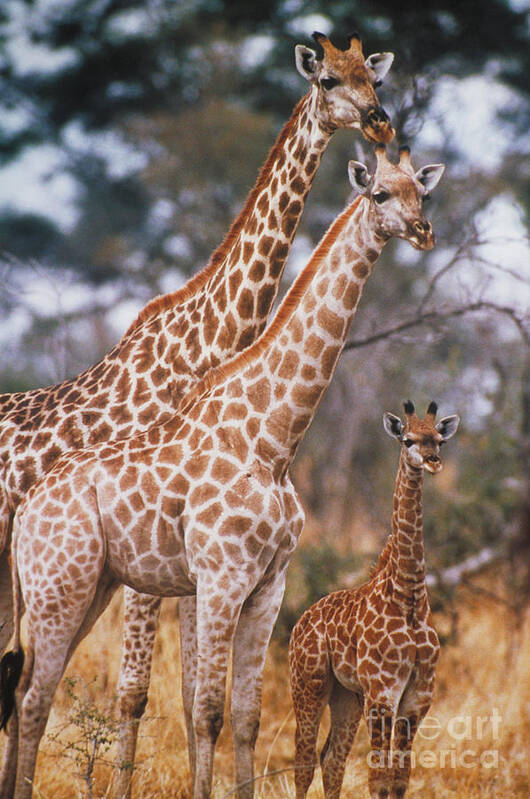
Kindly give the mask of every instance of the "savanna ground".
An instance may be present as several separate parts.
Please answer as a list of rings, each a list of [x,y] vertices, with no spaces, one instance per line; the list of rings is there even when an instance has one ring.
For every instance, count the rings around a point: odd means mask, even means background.
[[[491,598],[495,574],[482,575],[473,591],[464,587],[456,594],[459,614],[457,641],[444,646],[438,668],[435,698],[427,727],[417,735],[414,747],[416,766],[411,779],[408,797],[466,799],[528,797],[530,789],[527,758],[530,728],[530,625],[517,625],[510,607]],[[88,722],[112,738],[113,695],[119,666],[120,599],[119,595],[75,654],[57,695],[39,757],[35,794],[42,799],[70,799],[87,796],[102,797],[110,795],[112,747],[97,757],[93,775],[86,779],[87,756],[67,747],[84,738],[79,724]],[[176,600],[165,601],[156,648],[149,702],[140,733],[134,794],[137,799],[187,799],[191,797],[181,701]],[[261,727],[256,751],[257,799],[277,799],[294,796],[292,764],[294,723],[290,700],[285,646],[275,641],[271,646],[265,671]],[[362,724],[348,763],[342,796],[368,797],[366,760],[369,749],[366,727]],[[219,799],[233,795],[230,725],[227,719],[217,746],[213,798]],[[318,769],[308,799],[323,799],[320,776]],[[447,617],[439,617],[438,628],[447,624]],[[326,726],[323,722],[320,739],[323,744]]]

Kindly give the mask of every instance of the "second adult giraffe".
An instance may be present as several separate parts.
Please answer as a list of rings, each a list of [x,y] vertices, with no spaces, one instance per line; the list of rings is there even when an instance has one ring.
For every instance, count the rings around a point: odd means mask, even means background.
[[[269,328],[254,344],[225,364],[213,369],[195,386],[172,418],[136,437],[72,453],[59,460],[20,504],[14,526],[12,548],[15,593],[19,607],[19,579],[28,619],[28,651],[18,695],[19,737],[16,799],[30,796],[37,750],[58,681],[78,641],[86,635],[120,583],[161,596],[197,596],[197,654],[190,664],[194,684],[192,737],[195,799],[206,799],[210,795],[214,748],[223,720],[228,660],[233,649],[232,719],[238,799],[253,797],[253,753],[259,725],[262,670],[269,639],[283,596],[286,568],[303,526],[303,512],[287,470],[330,381],[341,352],[365,282],[386,241],[397,235],[423,250],[434,246],[432,228],[423,216],[422,197],[436,185],[444,168],[437,164],[413,171],[407,149],[402,149],[399,166],[388,162],[384,148],[379,146],[373,180],[362,163],[350,162],[350,179],[364,193],[339,216],[288,293]],[[17,617],[15,653],[6,655],[1,665],[20,665],[20,621]],[[16,750],[10,748],[7,773],[15,773]]]
[[[337,50],[323,34],[313,34],[321,49],[321,58],[307,46],[296,46],[296,65],[311,86],[278,137],[241,212],[207,266],[179,290],[150,302],[114,349],[101,362],[74,379],[53,387],[0,397],[0,585],[0,643],[2,652],[13,630],[8,544],[12,515],[27,490],[46,472],[61,454],[100,442],[125,438],[167,418],[190,386],[205,372],[247,346],[262,332],[276,295],[282,272],[315,172],[333,131],[339,128],[357,128],[370,140],[387,142],[394,133],[373,89],[391,66],[392,53],[374,54],[365,59],[359,39],[352,36],[347,51]],[[125,590],[124,642],[118,690],[122,725],[118,761],[131,765],[134,761],[138,722],[145,708],[160,599]],[[194,609],[192,600],[182,606],[183,654],[193,640]],[[117,775],[116,792],[119,797],[130,795],[130,767]],[[191,715],[190,692],[186,684],[187,668],[183,668],[184,696],[188,729]]]

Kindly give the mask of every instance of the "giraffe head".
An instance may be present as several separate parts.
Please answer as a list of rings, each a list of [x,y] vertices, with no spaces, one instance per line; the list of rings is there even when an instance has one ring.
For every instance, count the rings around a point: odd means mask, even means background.
[[[400,442],[404,456],[409,464],[416,468],[423,469],[433,474],[438,473],[442,468],[440,457],[440,446],[456,433],[460,421],[458,415],[445,416],[435,425],[437,406],[435,402],[430,403],[424,419],[420,420],[416,414],[413,404],[410,400],[404,403],[405,417],[404,422],[398,417],[388,412],[384,413],[383,419],[386,432]]]
[[[431,224],[425,218],[423,210],[423,202],[438,183],[445,168],[443,164],[433,164],[425,166],[415,172],[410,162],[410,151],[408,147],[400,148],[399,162],[395,165],[388,159],[384,145],[377,145],[375,150],[377,162],[374,174],[370,175],[365,165],[357,161],[350,161],[349,166],[350,181],[354,187],[370,200],[370,214],[376,234],[385,240],[393,236],[408,240],[416,249],[427,250],[434,246],[434,236]]]
[[[337,49],[324,34],[314,32],[313,36],[318,46],[318,53],[302,44],[295,47],[296,63],[298,70],[312,85],[316,94],[316,111],[319,123],[323,129],[332,131],[338,128],[358,128],[368,141],[386,143],[392,140],[394,132],[387,114],[381,106],[374,89],[381,84],[392,63],[394,57],[392,53],[375,53],[365,59],[359,37],[355,34],[349,38],[349,47],[345,50]]]

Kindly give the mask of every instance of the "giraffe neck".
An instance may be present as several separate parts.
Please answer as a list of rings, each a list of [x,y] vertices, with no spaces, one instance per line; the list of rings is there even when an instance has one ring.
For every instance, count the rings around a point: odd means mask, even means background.
[[[164,326],[165,333],[171,337],[193,339],[196,346],[188,346],[179,361],[179,371],[184,365],[187,371],[198,376],[250,345],[262,333],[277,294],[283,271],[310,187],[331,134],[320,127],[316,114],[316,92],[311,91],[301,99],[279,135],[242,210],[206,267],[186,284],[184,289],[154,300],[146,306],[128,332],[133,333],[138,324],[167,310]]]
[[[393,592],[396,596],[412,604],[425,594],[425,564],[422,517],[423,471],[409,464],[402,451],[400,458],[394,493],[392,527],[388,565]]]
[[[316,117],[316,92],[312,90],[300,100],[278,137],[241,212],[206,266],[177,291],[156,298],[146,305],[117,345],[98,363],[76,377],[54,386],[0,398],[0,407],[34,419],[41,418],[40,428],[57,428],[58,420],[65,419],[50,450],[36,439],[31,444],[33,453],[46,459],[45,467],[38,464],[31,471],[40,474],[61,452],[91,445],[100,441],[128,437],[169,418],[182,398],[198,378],[252,343],[262,332],[276,296],[282,273],[307,195],[331,133],[321,130]]]
[[[246,360],[249,365],[241,372],[249,397],[260,384],[267,397],[261,420],[263,436],[259,437],[261,454],[281,472],[287,469],[329,383],[342,350],[364,285],[385,242],[375,237],[368,222],[369,202],[359,197],[335,221],[321,242],[310,261],[289,291],[268,330],[256,344],[231,363],[239,367]]]
[[[173,407],[177,404],[195,379],[250,345],[262,332],[277,294],[283,271],[308,192],[331,134],[322,130],[316,118],[316,92],[311,91],[300,100],[278,137],[241,212],[205,268],[187,282],[180,290],[154,299],[146,305],[120,342],[103,362],[80,376],[76,382],[91,388],[94,381],[101,385],[102,372],[111,371],[115,375],[120,364],[123,370],[131,363],[133,374],[140,362],[149,380],[156,366],[157,385],[164,388],[163,402],[167,404],[166,387],[170,387]],[[129,392],[123,395],[125,415],[129,415]],[[154,398],[161,391],[155,387],[151,392]]]
[[[311,90],[296,105],[291,116],[281,130],[266,160],[262,166],[255,184],[249,194],[242,210],[233,223],[220,246],[213,253],[210,261],[218,264],[230,258],[248,236],[256,239],[256,231],[261,236],[268,226],[272,235],[280,240],[293,240],[296,226],[303,210],[304,201],[332,132],[321,127],[316,114],[316,91]],[[278,226],[274,224],[274,218],[267,222],[266,218],[272,210]],[[303,203],[300,208],[297,201]],[[263,221],[264,228],[259,228]]]
[[[236,319],[236,329],[231,339],[227,339],[225,330],[219,329],[211,346],[221,352],[223,360],[231,353],[242,350],[254,341],[264,329],[278,290],[285,265],[304,207],[306,198],[331,134],[320,127],[316,115],[316,92],[310,91],[299,103],[271,151],[272,162],[269,168],[264,167],[254,190],[255,200],[227,262],[226,274],[223,278],[232,312]]]

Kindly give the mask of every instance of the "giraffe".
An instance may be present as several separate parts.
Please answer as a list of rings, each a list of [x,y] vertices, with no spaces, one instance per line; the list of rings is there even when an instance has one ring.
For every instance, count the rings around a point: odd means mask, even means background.
[[[85,636],[122,582],[142,593],[196,597],[196,655],[191,659],[193,690],[192,767],[195,799],[206,799],[210,794],[215,743],[223,722],[228,657],[232,651],[233,669],[231,707],[238,799],[253,797],[253,755],[259,724],[262,668],[269,639],[282,599],[287,565],[303,526],[303,512],[288,473],[289,465],[329,382],[342,349],[364,285],[383,246],[394,235],[424,250],[434,246],[432,227],[423,216],[422,199],[439,181],[444,165],[429,165],[414,173],[408,148],[402,149],[398,166],[388,161],[384,146],[377,146],[375,176],[357,161],[349,164],[350,180],[362,194],[334,222],[284,299],[269,328],[244,351],[210,371],[194,385],[173,417],[137,436],[73,452],[58,460],[44,478],[30,489],[18,507],[13,529],[12,555],[15,608],[19,608],[22,593],[28,621],[28,652],[19,687],[14,727],[19,749],[10,748],[7,774],[16,773],[16,799],[30,796],[37,751],[56,687],[75,645]],[[20,676],[20,615],[17,611],[14,650],[3,658],[0,671],[9,672],[8,690]],[[9,697],[4,690],[3,723],[9,716]]]
[[[330,709],[330,730],[320,757],[325,799],[338,799],[343,781],[346,759],[352,746],[363,711],[368,725],[371,742],[369,761],[369,788],[372,799],[402,799],[410,777],[412,743],[418,727],[431,705],[439,646],[431,615],[426,585],[422,520],[423,471],[435,474],[441,470],[440,446],[455,434],[460,420],[456,415],[445,417],[435,424],[437,405],[431,401],[424,419],[419,419],[410,400],[405,405],[405,421],[386,411],[384,415],[384,429],[400,443],[400,456],[393,501],[392,532],[369,581],[357,589],[336,591],[322,598],[304,613],[292,630],[289,651],[290,682],[296,721],[295,748],[295,773],[296,799],[305,799],[314,774],[318,728],[326,704]]]
[[[125,438],[169,417],[182,396],[201,375],[248,345],[262,332],[276,295],[282,272],[311,183],[334,129],[357,127],[368,140],[387,142],[395,135],[386,114],[380,106],[373,86],[380,83],[393,62],[392,53],[376,53],[365,59],[358,36],[351,36],[347,50],[339,50],[322,34],[314,33],[321,55],[302,44],[295,47],[296,67],[311,86],[280,133],[239,216],[206,267],[177,291],[155,299],[145,307],[115,348],[102,361],[74,379],[55,386],[23,393],[0,396],[0,542],[0,643],[3,652],[13,630],[8,546],[13,513],[29,487],[41,477],[61,454],[103,441]],[[160,599],[125,589],[124,635],[118,692],[122,722],[118,763],[133,764],[138,725],[146,704]],[[182,602],[183,656],[193,638],[193,599]],[[130,796],[130,768],[119,771],[115,783],[117,796]],[[188,730],[191,711],[184,667],[183,686]]]

